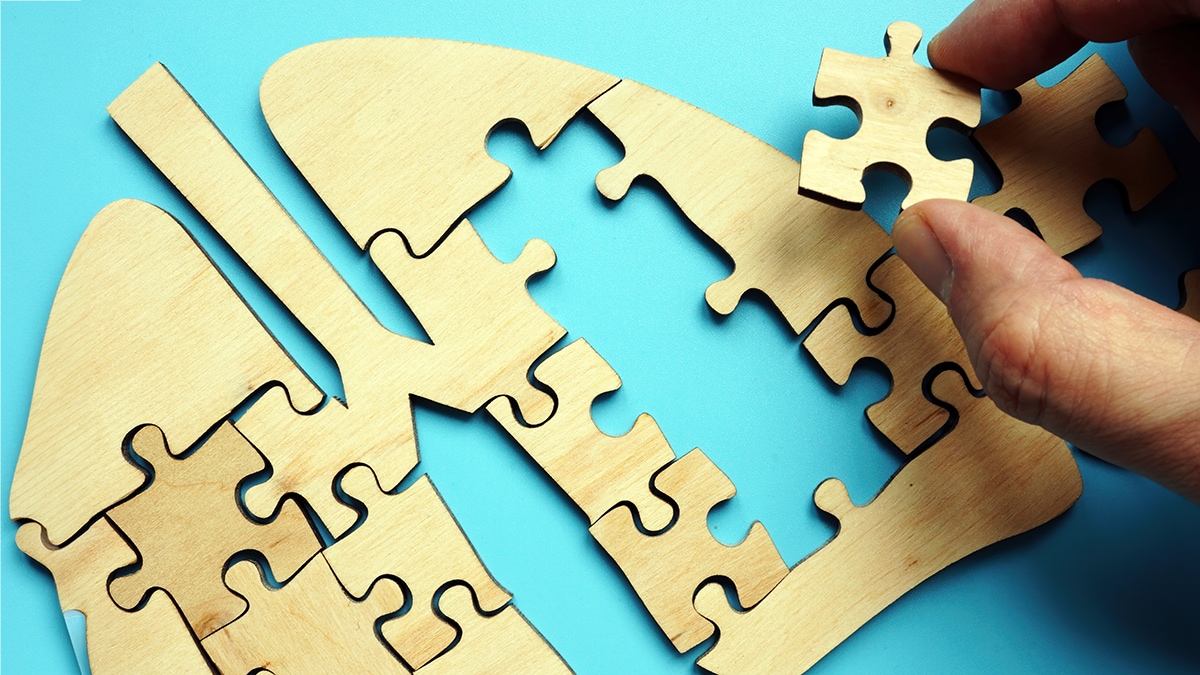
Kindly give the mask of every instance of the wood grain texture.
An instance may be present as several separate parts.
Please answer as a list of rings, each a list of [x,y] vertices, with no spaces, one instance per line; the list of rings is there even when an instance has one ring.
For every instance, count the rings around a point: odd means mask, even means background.
[[[714,506],[733,497],[737,491],[727,477],[698,448],[672,463],[654,479],[655,487],[678,504],[678,519],[664,533],[646,535],[637,530],[628,507],[622,505],[607,513],[590,528],[592,534],[618,565],[652,616],[679,652],[687,651],[712,635],[713,625],[697,613],[693,604],[693,596],[702,584],[717,576],[732,581],[742,606],[749,607],[759,602],[789,572],[762,524],[755,522],[741,543],[727,547],[712,536],[707,523],[708,513]]]
[[[472,206],[501,186],[512,172],[486,153],[486,137],[499,122],[512,119],[524,121],[537,148],[545,148],[582,107],[618,82],[617,78],[572,63],[500,47],[420,38],[359,38],[316,43],[286,54],[267,71],[259,95],[269,127],[281,146],[362,249],[378,232],[391,229],[402,233],[415,256],[425,256]]]
[[[11,487],[10,518],[35,520],[45,526],[50,541],[59,545],[77,533],[98,514],[140,488],[145,476],[123,458],[122,447],[128,434],[141,424],[154,423],[168,432],[182,450],[197,440],[211,425],[268,383],[283,382],[297,405],[315,406],[321,395],[270,336],[178,222],[157,207],[137,200],[120,200],[105,207],[94,217],[79,241],[60,282],[45,334],[25,436]]]
[[[183,460],[172,456],[162,432],[154,426],[142,427],[133,438],[131,451],[153,466],[153,481],[146,490],[107,511],[110,519],[138,550],[141,567],[133,573],[113,579],[108,589],[116,604],[128,610],[138,605],[147,589],[162,588],[171,594],[196,635],[202,639],[239,616],[245,609],[245,602],[230,593],[220,580],[226,564],[234,554],[245,551],[259,552],[267,559],[277,580],[286,581],[322,547],[296,502],[289,500],[282,503],[280,513],[267,525],[247,520],[238,503],[238,485],[244,478],[265,468],[263,459],[229,422],[222,423],[201,447]]]
[[[672,506],[650,491],[652,475],[675,458],[673,451],[653,418],[646,413],[639,416],[630,431],[620,436],[609,436],[597,428],[591,416],[592,403],[600,395],[614,391],[621,386],[620,378],[607,362],[584,340],[577,340],[547,358],[534,371],[535,378],[550,388],[558,401],[553,416],[541,426],[531,427],[518,422],[508,401],[494,400],[486,409],[587,515],[589,523],[594,523],[619,502],[633,504],[643,526],[651,531],[664,529],[675,515]]]
[[[817,507],[839,519],[839,533],[822,548],[796,566],[760,604],[745,613],[731,610],[721,586],[707,585],[697,593],[696,608],[720,628],[717,644],[697,662],[715,673],[804,672],[877,613],[930,576],[974,551],[1041,525],[1065,511],[1077,500],[1082,488],[1078,467],[1065,443],[1042,429],[1017,421],[998,410],[989,399],[972,397],[959,374],[948,370],[933,380],[933,395],[956,408],[961,418],[952,432],[903,467],[872,502],[860,508],[851,503],[843,483],[833,478],[819,485],[814,496]]]
[[[460,639],[450,650],[421,668],[419,672],[425,675],[492,675],[499,673],[565,674],[573,672],[556,652],[514,606],[510,604],[493,616],[483,616],[478,612],[472,592],[468,587],[456,584],[445,589],[438,601],[439,611],[459,627]]]
[[[922,283],[898,256],[891,256],[875,269],[871,276],[872,283],[895,302],[895,309],[891,322],[879,333],[863,335],[854,327],[849,313],[844,307],[835,307],[804,340],[804,346],[834,382],[841,385],[846,383],[855,364],[866,358],[877,359],[887,367],[892,379],[892,387],[887,397],[867,408],[867,415],[873,425],[906,454],[915,451],[950,420],[949,413],[926,398],[923,392],[923,381],[932,368],[945,363],[954,363],[970,374],[972,387],[980,391],[981,386],[975,377],[964,344],[945,307]]]
[[[1045,89],[1032,79],[1017,89],[1022,103],[1013,111],[979,128],[973,135],[1001,173],[1001,189],[996,193],[976,198],[973,203],[1002,214],[1018,208],[1036,225],[1047,244],[1062,256],[1095,240],[1103,230],[1082,207],[1086,191],[1101,180],[1115,180],[1124,187],[1130,209],[1139,211],[1177,177],[1174,168],[1153,130],[1143,127],[1130,144],[1114,148],[1100,136],[1096,123],[1097,109],[1108,103],[1126,99],[1126,89],[1099,55],[1092,55],[1061,83]]]
[[[471,413],[498,396],[507,396],[516,402],[528,423],[539,424],[549,418],[555,407],[552,397],[529,384],[529,372],[535,360],[566,335],[566,330],[531,299],[526,286],[529,278],[550,269],[556,261],[554,251],[541,239],[530,240],[514,262],[502,263],[492,255],[469,221],[463,219],[431,255],[413,259],[398,235],[389,232],[374,239],[369,250],[379,269],[408,304],[435,345],[421,361],[410,365],[409,390],[420,396]]]
[[[800,188],[849,204],[863,204],[866,194],[861,182],[864,172],[882,167],[900,174],[912,186],[901,208],[929,198],[967,199],[973,176],[973,162],[967,158],[946,162],[931,156],[927,146],[927,134],[934,125],[952,124],[965,130],[977,126],[980,120],[981,108],[979,86],[962,77],[926,68],[912,59],[923,35],[919,27],[907,22],[894,22],[888,27],[885,42],[889,54],[884,58],[871,58],[825,48],[814,87],[813,102],[817,105],[843,104],[854,108],[862,124],[855,135],[847,139],[834,139],[814,129],[805,135],[799,181]]]
[[[434,597],[441,587],[452,581],[466,582],[474,590],[484,611],[497,611],[511,599],[511,595],[497,584],[480,561],[472,546],[426,475],[402,492],[392,495],[382,493],[374,475],[366,466],[351,467],[342,479],[341,486],[348,496],[366,506],[367,516],[361,525],[323,552],[338,579],[353,597],[362,598],[377,580],[385,576],[400,579],[411,599],[411,609],[400,617],[388,620],[381,626],[384,638],[411,669],[419,669],[452,645],[456,634],[454,628],[434,613]]]
[[[163,591],[152,593],[146,605],[136,612],[126,612],[114,604],[108,593],[107,583],[112,571],[136,563],[137,554],[102,516],[67,545],[60,548],[49,544],[40,525],[31,521],[22,524],[16,534],[17,547],[53,573],[62,610],[79,610],[86,618],[86,635],[89,666],[94,675],[149,675],[161,673],[207,674],[211,672],[194,637],[170,597]]]
[[[1181,293],[1181,303],[1178,311],[1199,321],[1200,321],[1200,268],[1186,272],[1180,279]]]
[[[637,176],[646,175],[658,181],[691,221],[734,259],[733,274],[707,287],[707,304],[720,314],[730,314],[748,289],[761,290],[777,306],[796,333],[801,333],[820,312],[839,299],[848,298],[871,326],[885,321],[891,308],[864,284],[867,270],[891,247],[890,237],[870,218],[861,212],[834,207],[796,193],[798,162],[733,125],[665,93],[627,79],[589,105],[589,110],[619,138],[626,152],[622,162],[599,173],[595,182],[600,192],[609,199],[622,199]]]
[[[285,585],[277,589],[267,587],[256,564],[250,561],[239,561],[226,572],[225,579],[230,589],[247,599],[249,606],[246,614],[203,640],[201,644],[223,675],[241,675],[267,667],[279,675],[328,675],[334,673],[406,673],[410,672],[377,636],[375,626],[377,619],[403,608],[404,594],[394,580],[381,580],[364,600],[357,601],[348,596],[321,555],[316,555]]]

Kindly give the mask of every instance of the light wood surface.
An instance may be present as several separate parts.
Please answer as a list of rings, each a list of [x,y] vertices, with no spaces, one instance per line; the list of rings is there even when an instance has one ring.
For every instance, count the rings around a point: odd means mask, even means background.
[[[486,137],[500,121],[523,120],[536,147],[545,148],[582,107],[618,82],[617,78],[564,61],[505,48],[441,40],[410,38],[361,38],[323,42],[303,47],[282,57],[266,72],[259,95],[269,127],[281,146],[362,249],[376,233],[390,228],[403,234],[415,256],[426,255],[470,208],[502,185],[512,172],[486,153]]]
[[[34,520],[45,526],[51,543],[60,544],[77,533],[96,516],[140,487],[145,477],[124,459],[121,446],[134,427],[152,422],[170,433],[180,451],[195,442],[215,420],[222,418],[254,392],[274,381],[284,382],[299,405],[316,406],[321,395],[269,335],[183,229],[170,215],[143,201],[121,200],[104,207],[92,220],[77,245],[59,285],[45,334],[25,436],[11,487],[10,518]]]
[[[870,326],[885,321],[891,308],[864,284],[868,269],[891,247],[890,237],[870,218],[861,212],[834,207],[796,193],[798,162],[733,125],[665,93],[627,79],[589,105],[589,110],[619,138],[626,152],[622,162],[599,173],[595,182],[600,192],[609,199],[622,199],[637,176],[649,176],[662,185],[690,221],[733,257],[734,269],[730,276],[707,287],[707,304],[720,314],[730,314],[748,289],[762,290],[779,309],[797,334],[803,332],[816,316],[836,300],[844,298],[853,303]]]
[[[151,594],[146,605],[136,612],[127,612],[116,606],[108,595],[107,582],[113,570],[136,563],[137,555],[113,528],[108,520],[101,517],[67,545],[59,548],[49,544],[40,525],[31,521],[22,524],[16,535],[17,546],[53,573],[62,610],[79,610],[86,618],[86,635],[89,666],[93,675],[152,675],[160,673],[207,674],[211,672],[194,637],[168,595],[160,591]]]
[[[566,330],[533,301],[526,288],[528,278],[550,269],[556,261],[554,251],[543,240],[531,239],[514,262],[503,264],[492,255],[469,221],[464,218],[430,256],[416,259],[409,255],[400,236],[389,232],[374,239],[369,250],[373,259],[417,317],[436,347],[411,366],[408,389],[419,396],[468,412],[480,409],[490,400],[502,394],[516,401],[527,423],[540,424],[550,417],[555,405],[551,396],[529,384],[529,372],[535,360],[566,335]]]
[[[411,599],[411,609],[405,614],[382,624],[382,635],[410,668],[419,669],[451,645],[455,638],[455,629],[434,613],[434,596],[441,587],[452,580],[469,584],[475,592],[484,611],[497,611],[511,599],[511,595],[497,584],[480,561],[472,546],[426,475],[402,492],[392,495],[382,493],[374,475],[366,466],[351,467],[340,484],[348,496],[366,505],[367,517],[361,525],[324,551],[325,556],[341,583],[353,597],[362,598],[379,578],[387,576],[401,580]]]
[[[860,508],[851,503],[843,483],[833,478],[819,485],[813,498],[820,509],[838,518],[839,532],[830,542],[792,569],[785,579],[756,607],[745,613],[732,610],[721,587],[711,583],[700,590],[695,601],[698,611],[718,625],[720,636],[715,646],[697,662],[714,674],[743,673],[803,672],[889,604],[944,567],[983,547],[1041,525],[1071,507],[1083,489],[1075,461],[1064,443],[1044,430],[1018,421],[1000,412],[989,399],[972,397],[959,374],[949,370],[933,380],[933,395],[957,408],[960,418],[956,429],[904,466],[873,501]]]
[[[1187,271],[1181,279],[1182,296],[1179,311],[1184,314],[1200,321],[1200,269]]]
[[[1050,247],[1063,256],[1097,239],[1102,227],[1087,214],[1082,203],[1087,190],[1101,180],[1114,180],[1123,184],[1131,209],[1140,210],[1177,177],[1174,168],[1153,130],[1142,128],[1131,143],[1118,148],[1108,144],[1099,134],[1096,124],[1096,112],[1103,104],[1126,99],[1126,89],[1099,55],[1093,55],[1059,84],[1045,89],[1032,79],[1017,89],[1022,103],[1013,111],[979,128],[973,135],[1000,171],[1002,182],[999,192],[977,198],[972,202],[1001,214],[1017,208],[1032,220]]]
[[[926,135],[933,126],[948,124],[967,130],[980,122],[981,108],[979,86],[964,78],[923,67],[912,58],[922,38],[922,29],[908,22],[894,22],[887,28],[885,44],[889,54],[884,58],[871,58],[825,48],[814,87],[813,102],[817,105],[846,105],[855,109],[862,125],[853,137],[836,140],[814,129],[805,135],[799,179],[800,189],[817,193],[847,204],[863,204],[866,194],[861,182],[864,172],[877,168],[895,171],[912,186],[902,205],[902,209],[928,198],[967,199],[973,176],[973,163],[969,158],[945,162],[929,154]]]
[[[377,619],[403,608],[404,598],[401,588],[392,580],[381,580],[364,600],[356,601],[346,594],[323,557],[317,554],[285,585],[277,589],[266,587],[256,563],[240,561],[226,572],[225,581],[232,590],[247,599],[249,607],[245,615],[203,640],[202,645],[223,675],[241,675],[267,667],[279,675],[327,675],[335,673],[410,673],[374,632]]]
[[[953,362],[970,374],[972,386],[980,390],[962,340],[945,307],[922,283],[898,256],[892,256],[875,269],[871,277],[872,283],[895,301],[895,312],[889,325],[877,334],[865,335],[856,330],[845,307],[835,307],[804,340],[804,346],[834,382],[841,385],[846,383],[855,364],[866,358],[877,359],[887,367],[892,379],[892,387],[887,397],[867,408],[867,415],[873,425],[905,453],[912,453],[950,420],[947,411],[931,402],[923,395],[923,380],[936,365]]]
[[[439,610],[459,627],[460,639],[449,651],[430,662],[418,671],[424,675],[493,675],[499,673],[523,673],[546,674],[573,672],[562,660],[558,654],[526,620],[514,605],[509,605],[493,616],[483,616],[479,613],[470,588],[456,584],[445,589],[438,601]]]
[[[655,477],[654,486],[678,504],[678,519],[663,534],[645,535],[635,528],[629,507],[622,505],[607,513],[590,528],[592,534],[618,565],[652,616],[679,652],[687,651],[712,635],[714,626],[696,612],[692,601],[698,587],[712,577],[724,577],[732,582],[742,605],[748,607],[757,603],[789,572],[762,524],[755,521],[744,540],[734,546],[726,546],[712,537],[707,521],[709,511],[716,505],[733,497],[736,491],[730,479],[697,448],[673,463]]]
[[[132,452],[153,466],[153,481],[146,490],[107,511],[110,519],[138,550],[141,566],[136,572],[113,579],[108,588],[115,603],[126,609],[134,608],[148,589],[161,588],[170,593],[198,637],[202,639],[239,616],[245,609],[245,603],[227,590],[221,580],[225,565],[235,553],[256,550],[266,558],[277,581],[286,582],[321,546],[298,505],[292,500],[283,501],[279,514],[268,524],[255,523],[244,516],[238,502],[238,482],[267,466],[260,455],[229,423],[222,423],[200,448],[183,460],[171,455],[161,431],[152,425],[139,429],[132,439]]]
[[[495,400],[487,406],[488,411],[587,515],[592,524],[618,503],[626,502],[633,505],[643,526],[651,531],[663,530],[675,515],[672,506],[650,491],[652,475],[676,457],[652,416],[643,413],[625,435],[612,437],[599,430],[592,419],[591,410],[594,400],[602,394],[614,391],[621,386],[620,378],[607,362],[584,340],[577,340],[549,357],[536,368],[534,376],[554,392],[557,402],[553,417],[538,427],[525,426],[515,419],[511,405],[505,400]]]

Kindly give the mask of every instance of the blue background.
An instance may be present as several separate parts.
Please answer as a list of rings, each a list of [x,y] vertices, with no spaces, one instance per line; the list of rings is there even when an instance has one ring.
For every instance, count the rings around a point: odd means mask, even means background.
[[[650,84],[744,128],[796,158],[808,128],[848,137],[857,124],[847,108],[812,108],[811,93],[822,47],[881,56],[884,30],[892,20],[912,20],[933,36],[966,4],[911,1],[640,3],[594,2],[293,2],[0,1],[2,76],[2,492],[5,508],[30,402],[40,344],[59,278],[86,223],[106,203],[129,196],[165,207],[195,233],[285,344],[328,391],[338,392],[337,375],[213,236],[203,221],[127,140],[103,108],[155,60],[166,64],[387,325],[403,333],[419,330],[289,163],[267,130],[257,101],[258,81],[274,59],[319,39],[368,35],[426,36],[491,43],[545,54]],[[642,410],[654,414],[678,455],[701,446],[738,486],[739,496],[712,512],[709,525],[722,541],[737,542],[755,518],[763,521],[790,566],[834,534],[810,502],[813,488],[829,475],[843,478],[856,502],[866,502],[899,466],[900,454],[870,429],[861,411],[889,389],[882,369],[861,366],[845,388],[833,387],[768,303],[751,298],[725,319],[706,308],[702,291],[730,271],[730,261],[692,228],[658,189],[641,184],[622,203],[606,204],[591,185],[596,172],[620,160],[621,147],[593,120],[576,120],[546,152],[534,151],[521,125],[503,126],[490,140],[489,151],[514,169],[513,181],[471,213],[472,221],[498,258],[512,260],[529,237],[542,237],[558,251],[558,267],[530,285],[534,298],[577,337],[586,337],[623,377],[625,387],[594,407],[601,429],[621,434]],[[1200,595],[1200,509],[1137,476],[1081,455],[1086,492],[1075,508],[1055,523],[961,561],[898,601],[830,654],[811,672],[1186,672],[1200,665],[1197,612]],[[587,530],[585,519],[486,414],[460,415],[425,406],[416,412],[422,462],[493,573],[515,596],[516,604],[578,672],[692,672],[703,648],[677,656]],[[1113,188],[1092,189],[1086,204],[1107,229],[1102,240],[1071,257],[1089,275],[1108,278],[1173,307],[1179,302],[1178,274],[1200,264],[1200,227],[1194,214],[1200,152],[1176,114],[1144,84],[1119,45],[1098,48],[1130,89],[1130,106],[1101,115],[1108,138],[1123,143],[1142,124],[1155,127],[1180,171],[1180,180],[1142,213],[1126,215]],[[77,669],[50,576],[14,547],[15,525],[4,518],[0,533],[3,670],[67,674]],[[897,179],[871,176],[867,212],[889,228],[905,188]],[[962,138],[937,134],[930,140],[942,157],[975,156]],[[991,192],[996,182],[980,169],[974,193]],[[1053,83],[1084,57],[1080,55],[1042,80]],[[1003,99],[988,96],[985,117],[1003,111]]]

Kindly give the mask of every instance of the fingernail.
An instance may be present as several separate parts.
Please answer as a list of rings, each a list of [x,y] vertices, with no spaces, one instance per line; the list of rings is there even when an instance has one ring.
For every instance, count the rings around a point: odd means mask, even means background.
[[[953,280],[953,266],[944,248],[929,225],[920,209],[908,209],[901,213],[894,223],[892,232],[893,242],[898,254],[922,282],[941,299],[942,303],[948,304]]]

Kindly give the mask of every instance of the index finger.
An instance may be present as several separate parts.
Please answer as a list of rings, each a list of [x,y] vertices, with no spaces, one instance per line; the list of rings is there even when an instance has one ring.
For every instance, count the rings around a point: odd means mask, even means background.
[[[1200,18],[1200,0],[1025,0],[976,0],[929,43],[928,56],[933,67],[967,76],[992,89],[1012,89],[1061,62],[1089,41],[1116,42],[1184,21]]]

